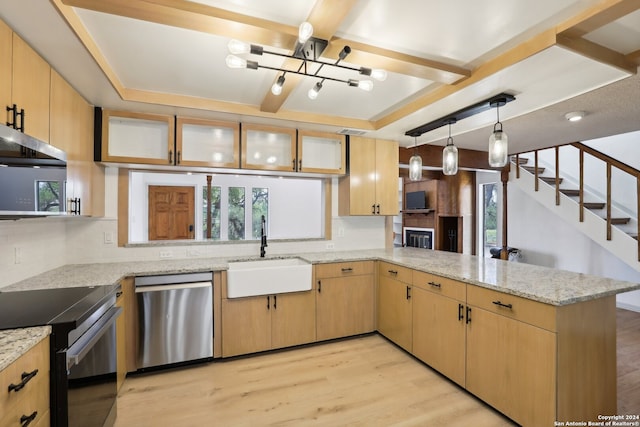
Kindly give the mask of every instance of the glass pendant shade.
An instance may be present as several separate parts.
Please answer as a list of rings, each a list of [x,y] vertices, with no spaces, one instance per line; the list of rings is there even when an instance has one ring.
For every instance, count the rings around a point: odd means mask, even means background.
[[[416,153],[409,159],[409,179],[412,181],[417,181],[422,179],[422,160],[420,156]]]
[[[508,139],[507,134],[502,131],[501,123],[496,123],[494,130],[489,139],[489,149],[488,162],[491,167],[503,167],[507,164],[508,150]],[[498,129],[498,125],[500,125],[500,129]]]
[[[451,137],[447,143],[447,144],[443,150],[443,157],[442,162],[444,175],[453,175],[457,174],[458,168],[458,150],[453,143]]]

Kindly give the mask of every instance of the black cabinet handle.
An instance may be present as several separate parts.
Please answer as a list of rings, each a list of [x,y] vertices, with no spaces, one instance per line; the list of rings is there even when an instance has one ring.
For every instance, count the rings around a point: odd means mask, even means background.
[[[411,293],[410,292],[411,290],[410,286],[406,286],[406,298],[408,301],[411,297]]]
[[[471,313],[472,309],[469,307],[467,307],[466,312],[466,322],[464,323],[468,324],[471,323]]]
[[[176,164],[180,164],[181,160],[181,151],[178,150],[176,153]]]
[[[428,284],[434,287],[441,288],[441,284],[439,283],[438,283],[431,281],[432,282],[428,282]]]
[[[373,214],[377,213],[375,211],[375,204],[372,205],[372,209],[371,213]]]
[[[302,161],[301,158],[298,162],[298,171],[302,171]]]
[[[505,304],[498,300],[499,301],[493,301],[492,303],[498,306],[510,309],[513,309],[513,307],[511,303],[507,304]]]
[[[277,309],[277,295],[274,295],[274,299],[273,306],[274,309]]]
[[[270,307],[270,296],[267,296],[267,308],[269,311]]]
[[[20,116],[21,120],[20,121],[20,126],[17,126],[17,122],[16,125],[16,130],[17,130],[24,133],[25,127],[25,113],[24,109],[20,109],[20,112],[16,114],[16,116]]]
[[[393,270],[388,270],[388,274],[389,273],[392,275],[397,276],[398,272],[399,271]]]
[[[318,293],[321,293],[321,280],[318,280]]]
[[[459,321],[463,319],[464,319],[463,308],[464,308],[463,304],[459,304],[458,307],[458,319]]]
[[[39,369],[35,369],[35,370],[29,373],[25,372],[22,373],[21,377],[22,381],[20,383],[16,384],[10,384],[8,387],[8,392],[14,391],[17,392],[21,390],[29,381],[37,375]]]
[[[123,292],[121,291],[117,291],[116,294],[116,298],[118,298],[123,295]]]
[[[294,158],[292,161],[292,170],[295,171],[296,160]]]
[[[28,415],[22,415],[20,419],[20,423],[21,427],[25,427],[29,425],[32,421],[34,421],[37,415],[37,411],[34,411],[31,415],[27,416]]]
[[[380,214],[380,206],[378,203],[376,206],[376,214]]]
[[[15,129],[17,128],[17,122],[16,124],[17,118],[17,105],[13,103],[12,107],[8,106],[6,106],[6,108],[7,112],[11,112],[12,113],[11,117],[12,117],[10,122],[9,119],[6,123],[7,126],[12,128]]]
[[[349,267],[347,268],[341,268],[341,271],[344,273],[352,272],[353,270],[353,268]]]
[[[169,164],[173,164],[173,151],[171,150],[169,150]]]

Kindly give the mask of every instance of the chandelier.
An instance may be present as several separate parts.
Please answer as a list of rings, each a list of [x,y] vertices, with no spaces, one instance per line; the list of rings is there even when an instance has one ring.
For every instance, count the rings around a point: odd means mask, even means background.
[[[341,79],[321,74],[323,67],[332,67],[340,69],[350,70],[379,81],[384,81],[387,76],[387,71],[380,69],[375,69],[364,67],[356,67],[340,64],[351,52],[350,46],[344,46],[335,62],[327,62],[319,59],[328,44],[327,40],[312,37],[313,29],[311,23],[305,22],[299,26],[299,35],[292,55],[268,50],[261,46],[236,40],[231,40],[228,45],[230,54],[226,58],[226,63],[230,68],[267,69],[281,72],[270,90],[275,96],[280,95],[288,73],[301,75],[316,78],[316,83],[308,90],[308,96],[311,100],[316,99],[325,81],[332,81],[346,84],[351,87],[356,87],[369,92],[373,89],[373,81],[369,79]],[[248,54],[260,56],[267,54],[296,60],[300,62],[297,68],[288,69],[263,65],[254,60],[247,60],[238,55]]]

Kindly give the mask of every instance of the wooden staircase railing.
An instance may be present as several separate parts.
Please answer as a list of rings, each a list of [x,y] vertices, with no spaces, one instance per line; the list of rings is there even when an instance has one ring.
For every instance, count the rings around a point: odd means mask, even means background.
[[[561,190],[560,163],[559,146],[554,147],[555,153],[555,177],[544,180],[555,187],[555,204],[560,205],[561,193],[579,198],[579,221],[584,222],[584,208],[592,208],[597,209],[601,208],[601,204],[593,204],[584,201],[584,157],[586,153],[604,162],[606,166],[606,236],[607,240],[612,240],[612,225],[621,221],[612,217],[612,190],[611,186],[612,174],[612,168],[614,167],[636,178],[637,206],[636,216],[640,217],[640,171],[624,163],[586,145],[579,142],[568,144],[579,149],[579,186],[578,190],[565,189]],[[544,179],[539,176],[540,170],[538,156],[539,150],[534,150],[534,165],[533,170],[535,186],[534,190],[539,192],[539,182]],[[520,179],[520,169],[528,160],[519,158],[521,153],[515,155],[516,173],[516,178]],[[638,242],[638,261],[640,261],[640,218],[638,218],[635,238]]]

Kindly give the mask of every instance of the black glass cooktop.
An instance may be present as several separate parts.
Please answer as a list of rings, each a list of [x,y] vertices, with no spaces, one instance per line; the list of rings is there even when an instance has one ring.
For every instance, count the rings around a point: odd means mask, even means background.
[[[65,325],[72,329],[88,317],[104,298],[113,293],[114,287],[110,286],[102,286],[98,287],[83,287],[63,288],[9,292],[0,292],[0,329],[12,329],[45,325],[60,326]]]

